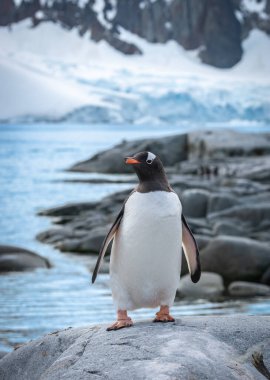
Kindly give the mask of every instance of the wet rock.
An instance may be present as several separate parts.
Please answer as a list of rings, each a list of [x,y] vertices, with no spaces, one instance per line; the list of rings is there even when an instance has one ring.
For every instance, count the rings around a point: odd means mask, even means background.
[[[270,285],[270,266],[263,274],[260,281],[261,283],[266,285]]]
[[[214,298],[221,295],[224,291],[224,287],[223,280],[221,276],[215,273],[206,272],[202,272],[201,277],[199,282],[195,284],[191,281],[189,274],[182,277],[180,281],[180,285],[177,292],[178,296],[182,297],[199,298]]]
[[[0,361],[1,359],[2,358],[9,352],[4,351],[0,351]]]
[[[253,283],[241,281],[235,281],[230,284],[228,288],[228,291],[231,296],[240,297],[264,296],[269,296],[270,294],[270,286],[265,285],[257,283]]]
[[[251,356],[254,351],[254,347],[260,347],[260,352],[263,356],[266,367],[270,367],[268,330],[270,317],[264,316],[193,316],[184,317],[172,324],[154,324],[149,321],[136,323],[132,328],[120,330],[116,332],[107,332],[105,325],[64,330],[50,334],[24,345],[6,356],[0,362],[0,377],[4,379],[13,380],[17,379],[28,380],[40,379],[49,380],[63,379],[67,380],[93,378],[120,380],[125,378],[136,379],[218,379],[222,380],[233,379],[248,379],[261,380],[262,376],[253,365]]]
[[[206,216],[209,194],[207,191],[199,189],[189,189],[191,190],[186,190],[182,193],[181,200],[183,208],[183,212],[186,217],[201,218]]]
[[[15,272],[27,271],[32,270],[38,268],[50,268],[51,266],[48,260],[31,251],[17,247],[9,246],[0,246],[0,273],[6,272],[17,271]]]
[[[220,274],[227,284],[233,281],[246,281],[259,282],[262,275],[270,265],[270,250],[269,245],[246,238],[227,236],[219,236],[210,241],[210,242],[201,252],[201,256],[202,270]]]
[[[124,163],[124,157],[132,155],[141,151],[151,151],[158,155],[165,166],[170,166],[187,158],[187,151],[186,147],[187,139],[187,135],[184,134],[171,137],[171,136],[163,138],[155,139],[137,140],[129,142],[125,141],[108,150],[99,153],[95,155],[88,160],[77,163],[70,168],[71,171],[86,172],[115,173],[123,173],[132,172],[132,169]]]

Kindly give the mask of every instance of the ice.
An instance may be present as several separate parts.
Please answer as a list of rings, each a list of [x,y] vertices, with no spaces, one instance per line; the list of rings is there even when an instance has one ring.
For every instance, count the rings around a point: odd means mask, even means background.
[[[270,39],[266,34],[258,30],[253,30],[243,44],[244,53],[241,62],[231,69],[220,70],[201,63],[199,56],[199,50],[187,52],[173,40],[163,44],[152,44],[120,27],[120,38],[125,41],[134,43],[143,51],[143,56],[125,56],[103,41],[96,43],[90,40],[89,32],[81,38],[76,29],[69,31],[56,24],[44,23],[32,29],[30,19],[12,26],[12,30],[0,27],[0,83],[0,121],[37,120],[69,120],[88,123],[106,122],[111,123],[132,123],[140,125],[176,125],[187,123],[203,124],[208,123],[253,123],[268,124],[270,119],[270,63],[268,55],[270,48]],[[96,5],[100,14],[103,2],[99,0]]]

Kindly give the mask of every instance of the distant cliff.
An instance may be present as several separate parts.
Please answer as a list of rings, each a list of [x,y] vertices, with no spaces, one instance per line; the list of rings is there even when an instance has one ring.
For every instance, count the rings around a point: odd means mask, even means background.
[[[141,54],[140,49],[135,44],[125,40],[121,36],[121,27],[153,43],[164,43],[173,39],[187,50],[199,49],[201,60],[205,63],[221,68],[228,68],[233,66],[242,59],[242,40],[247,37],[251,29],[257,28],[270,35],[270,0],[135,0],[59,0],[55,1],[49,0],[0,0],[0,26],[12,26],[12,24],[27,18],[32,18],[33,28],[42,22],[52,22],[59,23],[66,28],[77,28],[79,33],[83,36],[89,30],[91,34],[91,39],[97,42],[103,40],[107,41],[112,46],[125,54]]]

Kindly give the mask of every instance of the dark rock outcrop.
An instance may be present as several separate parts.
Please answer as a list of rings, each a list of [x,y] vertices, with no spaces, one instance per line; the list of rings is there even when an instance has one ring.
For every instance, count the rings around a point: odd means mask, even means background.
[[[19,272],[32,270],[38,268],[50,268],[51,266],[48,260],[30,251],[21,248],[10,246],[0,246],[0,273],[6,272],[17,271]]]
[[[183,133],[183,135],[154,139],[137,140],[129,142],[125,141],[108,150],[100,152],[92,157],[88,160],[73,165],[70,169],[71,171],[88,172],[117,173],[133,172],[131,168],[124,163],[124,157],[143,151],[152,151],[160,157],[165,166],[170,166],[187,158],[187,135]]]
[[[222,164],[222,174],[226,176],[235,175],[239,171],[241,178],[248,178],[260,181],[266,182],[269,175],[270,153],[270,134],[261,134],[241,133],[230,130],[219,130],[217,131],[198,131],[166,137],[140,140],[130,141],[124,141],[110,149],[100,152],[87,160],[75,164],[69,170],[73,171],[109,173],[123,173],[132,172],[130,167],[124,164],[123,158],[128,155],[134,154],[144,150],[151,151],[160,156],[165,167],[178,166],[185,167],[185,174],[198,174],[201,163],[205,162],[207,170],[214,166],[219,170],[220,160]],[[229,199],[230,195],[225,194],[217,194],[217,198],[211,202],[210,207],[216,201],[220,200],[220,205],[216,206],[219,210],[233,202],[233,199]],[[223,171],[227,167],[228,173]]]
[[[11,25],[11,23],[15,21],[15,4],[13,0],[2,0],[0,3],[0,26],[6,26]]]
[[[221,2],[218,0],[211,0],[207,2],[207,8],[204,23],[204,33],[203,48],[200,54],[202,61],[211,65],[222,68],[229,68],[239,62],[242,56],[241,37],[241,26],[234,14],[234,10],[231,1]]]
[[[17,349],[0,360],[0,378],[8,380],[28,380],[41,379],[45,380],[101,379],[111,379],[115,380],[128,378],[133,379],[217,379],[221,380],[234,379],[249,379],[260,380],[265,379],[259,371],[263,364],[267,372],[270,365],[270,349],[268,328],[270,317],[256,316],[219,316],[203,317],[184,317],[172,324],[154,324],[149,321],[137,323],[133,327],[113,332],[107,332],[104,325],[58,331],[31,342]],[[258,353],[261,357],[261,366],[254,367],[252,357]]]

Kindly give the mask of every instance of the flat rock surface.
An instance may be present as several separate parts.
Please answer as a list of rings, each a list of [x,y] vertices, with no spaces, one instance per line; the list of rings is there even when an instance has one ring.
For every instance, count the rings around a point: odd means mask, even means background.
[[[270,338],[269,329],[270,317],[259,316],[241,316],[184,317],[174,323],[166,324],[155,324],[150,321],[141,322],[136,324],[131,328],[111,332],[107,332],[104,325],[99,326],[62,330],[48,335],[21,347],[0,360],[0,378],[4,380],[29,380],[40,379],[44,380],[114,379],[169,379],[252,379],[265,380],[264,376],[254,367],[252,360],[254,353],[262,354],[266,368],[270,369]]]

